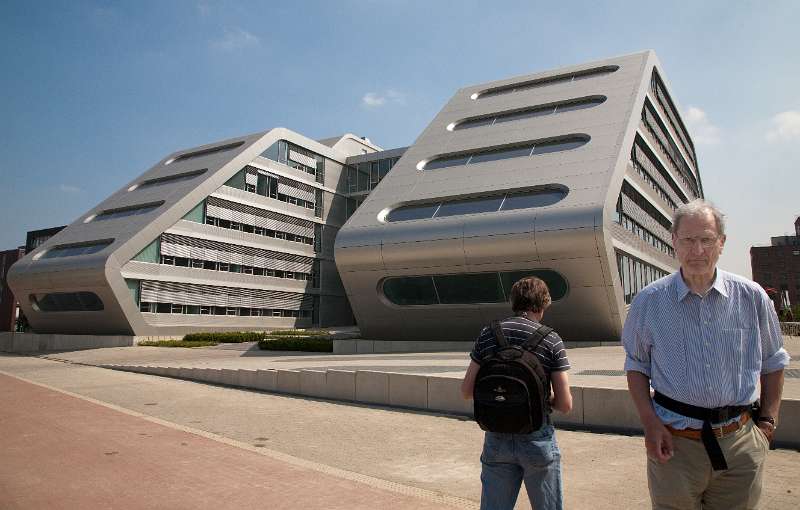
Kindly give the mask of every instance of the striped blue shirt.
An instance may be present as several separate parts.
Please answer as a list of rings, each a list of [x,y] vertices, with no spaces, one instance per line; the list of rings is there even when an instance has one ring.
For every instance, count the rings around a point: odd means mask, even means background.
[[[752,281],[718,269],[712,288],[703,296],[692,293],[678,272],[657,280],[638,293],[631,306],[624,326],[622,340],[626,352],[625,371],[638,371],[647,376],[654,389],[675,400],[706,408],[748,404],[758,399],[757,388],[760,375],[780,370],[789,364],[790,357],[784,348],[779,323],[772,303],[763,289]],[[664,423],[677,428],[701,428],[702,422],[669,411],[653,402],[656,413]]]

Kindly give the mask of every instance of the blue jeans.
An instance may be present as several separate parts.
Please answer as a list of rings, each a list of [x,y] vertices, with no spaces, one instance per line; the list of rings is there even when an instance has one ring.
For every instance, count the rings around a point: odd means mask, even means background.
[[[563,493],[561,477],[560,451],[555,438],[553,425],[546,424],[540,429],[530,434],[519,435],[487,432],[481,457],[482,469],[481,476],[482,488],[480,510],[512,510],[516,502],[523,479],[531,504],[535,510],[563,510]]]

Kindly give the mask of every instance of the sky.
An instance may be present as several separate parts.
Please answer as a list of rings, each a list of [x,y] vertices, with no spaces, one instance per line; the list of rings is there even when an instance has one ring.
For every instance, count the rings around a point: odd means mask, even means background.
[[[771,236],[793,233],[793,221],[800,213],[800,1],[672,1],[448,1],[354,0],[293,2],[184,0],[123,2],[0,1],[0,218],[0,251],[24,244],[26,231],[69,223],[173,151],[282,125],[317,140],[350,132],[367,137],[385,149],[410,145],[457,90],[465,86],[651,49],[658,54],[672,93],[695,142],[705,195],[726,213],[728,240],[719,265],[724,269],[750,277],[749,246],[769,244]]]

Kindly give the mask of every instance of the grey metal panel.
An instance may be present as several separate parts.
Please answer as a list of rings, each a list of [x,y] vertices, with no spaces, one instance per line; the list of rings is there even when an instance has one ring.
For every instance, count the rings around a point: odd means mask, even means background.
[[[619,193],[655,59],[653,52],[645,52],[461,89],[450,100],[341,230],[335,258],[362,331],[373,338],[409,339],[414,337],[472,339],[488,317],[506,314],[509,305],[419,306],[395,306],[379,296],[380,281],[387,276],[549,268],[562,274],[570,284],[570,293],[550,308],[545,318],[569,339],[612,339],[618,336],[624,315],[614,252],[605,229],[611,226],[616,198]],[[565,201],[535,210],[463,216],[465,267],[456,244],[451,250],[449,267],[444,252],[436,250],[430,243],[446,246],[443,237],[457,243],[457,235],[435,219],[409,222],[401,229],[390,223],[379,229],[378,213],[410,201],[427,200],[544,184],[563,184],[571,190]],[[424,171],[417,169],[419,163],[440,155],[582,132],[592,137],[588,144],[570,151]],[[447,125],[462,118],[577,97],[581,95],[606,95],[606,102],[594,108],[469,129],[447,131]],[[609,64],[620,65],[619,70],[605,76],[473,100],[471,94],[490,87]],[[371,256],[346,249],[357,244],[361,246],[383,245],[383,256],[393,260],[382,272],[381,267],[374,247]]]

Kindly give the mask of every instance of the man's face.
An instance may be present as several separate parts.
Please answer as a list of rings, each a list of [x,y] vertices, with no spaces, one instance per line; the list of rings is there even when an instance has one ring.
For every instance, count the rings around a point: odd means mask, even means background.
[[[711,212],[706,211],[699,215],[688,216],[681,219],[677,233],[673,235],[673,245],[685,277],[698,276],[712,276],[726,240],[725,236],[719,236],[716,230],[716,223]]]

